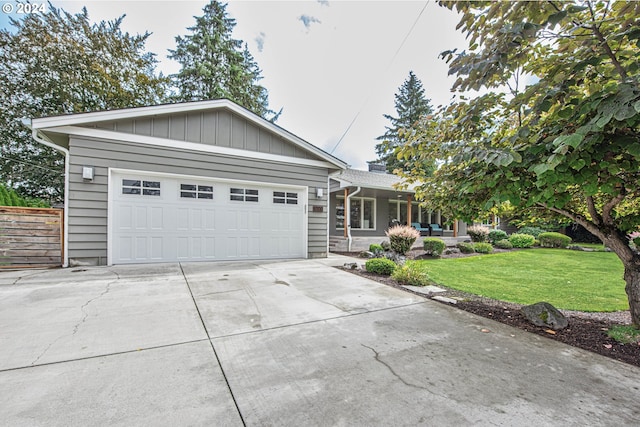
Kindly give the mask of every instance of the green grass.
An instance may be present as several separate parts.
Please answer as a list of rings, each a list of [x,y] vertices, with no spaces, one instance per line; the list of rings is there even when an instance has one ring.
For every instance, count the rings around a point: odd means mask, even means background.
[[[470,257],[414,261],[427,271],[430,278],[435,283],[454,289],[499,300],[525,304],[531,304],[541,301],[546,301],[558,308],[571,310],[611,312],[629,309],[627,297],[624,290],[623,267],[621,262],[614,253],[598,252],[586,252],[556,249],[531,249]]]
[[[634,326],[630,325],[617,325],[610,328],[607,333],[609,337],[613,338],[614,340],[623,344],[627,344],[631,343],[640,342],[640,330]]]
[[[587,243],[571,243],[571,245],[575,246],[579,246],[585,248],[589,248],[598,251],[605,251],[605,247],[603,244]]]

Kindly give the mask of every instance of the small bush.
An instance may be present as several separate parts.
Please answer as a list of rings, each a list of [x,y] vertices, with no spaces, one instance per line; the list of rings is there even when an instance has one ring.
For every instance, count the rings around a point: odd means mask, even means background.
[[[412,227],[404,225],[398,225],[390,228],[386,231],[387,238],[389,237],[391,249],[399,254],[404,255],[409,251],[415,242],[420,236],[420,232]]]
[[[528,234],[516,233],[517,234],[512,234],[509,238],[510,243],[516,248],[529,248],[533,246],[536,240],[534,236]]]
[[[539,243],[540,241],[540,246],[544,247],[561,248],[566,248],[570,244],[572,239],[570,237],[560,233],[554,232],[547,232],[541,233],[538,237]]]
[[[542,233],[543,233],[547,230],[541,229],[543,228],[527,226],[520,229],[519,230],[517,234],[527,234],[535,237],[536,238]]]
[[[383,247],[379,244],[371,244],[369,247],[369,251],[373,253],[379,252],[383,252],[384,251]]]
[[[491,230],[488,235],[488,239],[491,244],[495,245],[498,241],[503,240],[508,238],[508,236],[506,232],[502,230],[496,230],[498,229],[494,230]]]
[[[490,243],[482,242],[478,242],[474,244],[473,245],[474,251],[478,253],[482,253],[485,254],[493,252],[493,247]]]
[[[464,242],[461,242],[456,245],[456,247],[463,253],[474,253],[475,251],[473,244]]]
[[[495,243],[495,246],[501,249],[511,249],[513,248],[513,244],[507,239],[502,239],[504,240],[500,240]]]
[[[440,256],[443,252],[445,250],[446,246],[445,242],[441,239],[431,237],[433,238],[425,238],[423,242],[425,252],[433,256]]]
[[[421,269],[417,264],[408,264],[398,268],[393,272],[392,277],[395,280],[404,285],[417,286],[425,286],[431,283],[430,282],[427,272],[422,268]]]
[[[366,271],[378,274],[385,275],[391,275],[397,267],[396,263],[391,260],[384,258],[373,258],[366,261],[365,266]]]
[[[390,242],[384,241],[379,245],[382,247],[383,251],[386,251],[391,250]]]
[[[486,242],[488,238],[489,233],[489,229],[487,227],[479,225],[474,225],[467,228],[467,233],[470,237],[473,242]]]

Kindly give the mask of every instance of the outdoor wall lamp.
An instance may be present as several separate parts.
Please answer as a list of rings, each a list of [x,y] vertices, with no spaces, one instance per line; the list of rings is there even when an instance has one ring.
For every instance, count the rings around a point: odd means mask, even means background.
[[[316,197],[318,198],[322,198],[324,193],[323,188],[318,187],[317,189],[316,187]]]
[[[82,176],[83,180],[89,181],[93,181],[94,177],[94,167],[92,166],[83,166],[82,169]]]

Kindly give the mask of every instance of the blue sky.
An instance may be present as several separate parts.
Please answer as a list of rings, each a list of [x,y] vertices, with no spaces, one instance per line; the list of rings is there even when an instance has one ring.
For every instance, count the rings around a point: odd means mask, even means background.
[[[375,138],[383,134],[388,123],[382,114],[395,114],[394,95],[411,70],[422,80],[426,95],[435,106],[450,102],[453,78],[447,77],[447,66],[437,55],[444,50],[466,46],[463,35],[454,30],[459,18],[456,14],[440,7],[432,1],[342,1],[316,0],[294,1],[257,1],[231,0],[227,8],[229,15],[236,20],[234,37],[245,41],[263,72],[262,84],[269,90],[270,107],[274,110],[284,110],[277,124],[319,147],[334,154],[356,168],[366,169],[366,161],[375,159]],[[206,1],[152,0],[113,1],[86,0],[82,1],[52,1],[53,5],[75,14],[85,5],[92,21],[111,20],[126,14],[122,27],[132,33],[152,32],[146,49],[157,54],[160,69],[166,74],[178,72],[178,65],[166,58],[167,50],[175,47],[175,36],[187,34],[186,28],[194,24],[194,16],[201,15]],[[10,16],[19,18],[17,2],[11,0],[0,0],[4,10],[0,15],[0,28],[8,27],[8,9],[14,10]]]

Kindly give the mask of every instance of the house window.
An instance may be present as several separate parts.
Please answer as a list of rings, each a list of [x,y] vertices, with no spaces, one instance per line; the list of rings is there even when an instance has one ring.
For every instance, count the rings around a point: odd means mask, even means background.
[[[273,191],[273,204],[285,204],[298,205],[298,193],[284,192]]]
[[[389,226],[396,221],[403,224],[407,222],[407,201],[397,200],[389,200]],[[411,217],[409,223],[417,222],[423,224],[428,224],[432,222],[432,212],[427,210],[423,207],[420,206],[419,202],[412,202]]]
[[[204,199],[213,200],[213,186],[208,185],[186,184],[180,184],[180,198]]]
[[[375,199],[369,198],[362,198],[354,197],[350,199],[350,225],[352,230],[356,229],[363,230],[375,230],[375,217],[376,207]],[[344,229],[344,198],[338,197],[336,205],[336,229]]]
[[[153,196],[160,196],[160,181],[150,181],[127,179],[122,179],[122,194],[134,195]]]
[[[251,189],[237,188],[230,188],[230,200],[233,201],[256,202],[260,201],[259,200],[258,195],[258,190]]]

